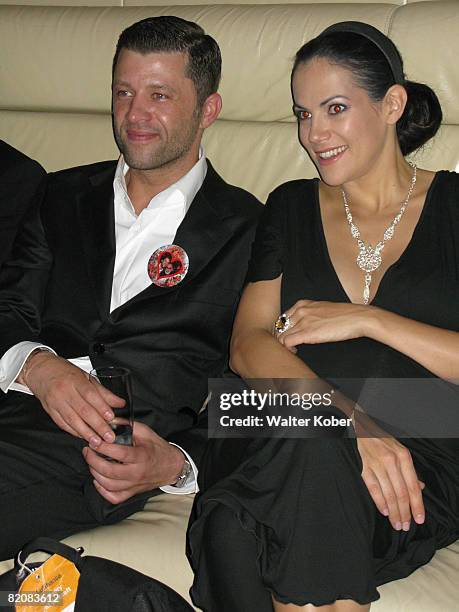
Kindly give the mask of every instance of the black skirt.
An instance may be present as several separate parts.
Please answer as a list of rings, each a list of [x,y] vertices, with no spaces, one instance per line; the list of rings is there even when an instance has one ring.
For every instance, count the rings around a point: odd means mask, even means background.
[[[213,573],[200,553],[203,539],[211,536],[205,523],[216,505],[222,504],[231,510],[241,525],[256,541],[258,570],[264,586],[278,601],[286,603],[325,605],[340,599],[350,599],[365,604],[379,599],[377,586],[406,576],[429,561],[437,549],[449,545],[458,538],[459,479],[457,467],[456,440],[402,440],[410,450],[418,476],[427,485],[422,494],[426,511],[426,522],[419,526],[412,520],[409,532],[394,531],[388,519],[379,513],[361,477],[362,466],[355,439],[336,438],[332,439],[297,439],[219,440],[211,441],[205,460],[205,468],[201,475],[201,484],[206,491],[198,495],[189,529],[189,557],[196,577],[191,593],[195,603],[204,610],[213,610],[206,601],[207,585]]]

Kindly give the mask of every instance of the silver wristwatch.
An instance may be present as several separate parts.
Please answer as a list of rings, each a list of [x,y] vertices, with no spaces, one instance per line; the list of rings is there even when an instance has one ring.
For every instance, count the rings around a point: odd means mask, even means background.
[[[181,472],[177,480],[173,486],[178,488],[182,488],[186,486],[189,482],[192,474],[193,474],[193,470],[190,461],[185,458],[183,467]]]

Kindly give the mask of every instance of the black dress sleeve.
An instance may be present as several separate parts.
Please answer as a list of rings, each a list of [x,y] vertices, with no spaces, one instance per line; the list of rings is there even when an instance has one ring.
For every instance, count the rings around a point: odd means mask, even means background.
[[[283,267],[282,263],[284,247],[283,232],[283,198],[274,192],[270,194],[259,222],[254,243],[252,249],[252,253],[246,280],[248,282],[254,282],[264,280],[271,280],[276,278],[282,273]]]

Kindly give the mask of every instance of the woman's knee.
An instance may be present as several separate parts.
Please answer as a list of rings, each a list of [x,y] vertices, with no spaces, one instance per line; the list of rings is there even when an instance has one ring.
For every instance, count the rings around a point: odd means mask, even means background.
[[[238,518],[232,509],[222,504],[216,504],[213,508],[206,519],[205,534],[203,545],[208,555],[215,556],[216,559],[221,559],[230,556],[234,556],[234,551],[238,549],[241,541],[246,539],[248,534],[243,529]]]

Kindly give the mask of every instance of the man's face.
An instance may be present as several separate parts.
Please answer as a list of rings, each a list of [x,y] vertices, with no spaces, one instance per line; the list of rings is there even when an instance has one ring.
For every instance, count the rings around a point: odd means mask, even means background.
[[[183,53],[152,53],[142,54],[122,48],[115,68],[112,89],[114,135],[118,146],[130,168],[138,170],[152,170],[190,159],[193,163],[197,158],[201,138],[200,113],[197,108],[197,97],[194,83],[185,74],[187,56]]]

